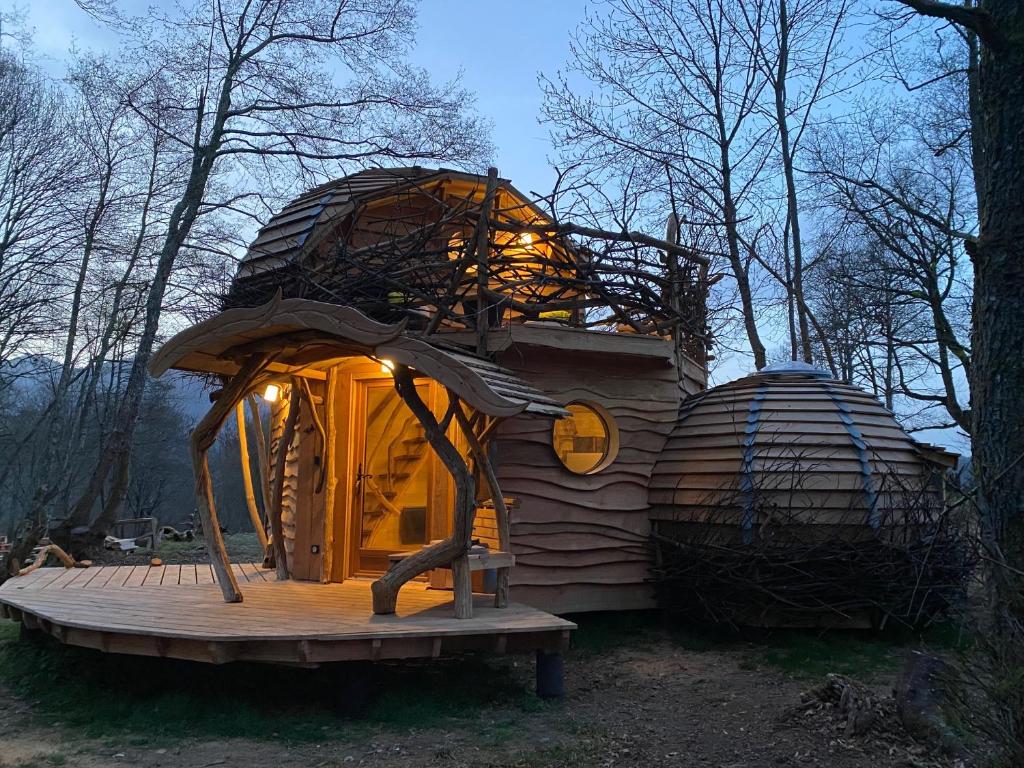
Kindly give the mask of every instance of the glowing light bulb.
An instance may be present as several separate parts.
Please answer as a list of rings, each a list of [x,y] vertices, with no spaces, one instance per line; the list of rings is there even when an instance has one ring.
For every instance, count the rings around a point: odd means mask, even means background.
[[[268,384],[263,394],[263,399],[268,402],[277,402],[280,392],[280,387],[275,384]]]
[[[394,371],[395,366],[394,362],[388,359],[381,359],[381,368],[382,372],[390,374]]]

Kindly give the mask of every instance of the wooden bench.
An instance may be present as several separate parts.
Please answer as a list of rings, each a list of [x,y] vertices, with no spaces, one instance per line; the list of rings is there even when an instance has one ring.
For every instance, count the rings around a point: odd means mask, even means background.
[[[471,553],[467,555],[469,566],[471,572],[481,571],[490,569],[509,568],[515,564],[515,555],[509,552],[493,551]],[[415,552],[392,553],[388,556],[391,563],[399,562]],[[450,570],[450,564],[439,567]]]
[[[515,563],[515,556],[510,552],[490,550],[472,551],[466,555],[469,573],[494,570],[497,575],[505,574],[505,584],[509,570]],[[439,588],[453,588],[454,571],[451,563],[434,569],[434,573],[442,571],[448,571],[452,573],[452,579],[446,578],[441,580],[430,577],[431,586]],[[508,592],[500,588],[501,578],[497,582],[495,593],[495,608],[506,608],[508,604]],[[389,554],[389,562],[393,564],[413,554],[415,551],[410,551]],[[457,616],[459,615],[457,606]],[[471,615],[471,605],[469,609]]]

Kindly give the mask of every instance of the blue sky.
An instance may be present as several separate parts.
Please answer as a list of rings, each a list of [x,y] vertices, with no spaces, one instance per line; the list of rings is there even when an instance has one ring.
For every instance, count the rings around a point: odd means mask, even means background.
[[[424,0],[420,7],[420,33],[413,59],[440,80],[455,76],[461,67],[465,86],[477,94],[479,111],[493,120],[496,163],[501,173],[525,191],[549,192],[555,177],[546,161],[551,149],[546,128],[538,123],[542,99],[536,76],[540,70],[553,75],[567,58],[569,34],[583,18],[587,3],[582,0],[519,0],[513,4],[491,0]],[[483,32],[490,36],[488,50],[480,51]]]

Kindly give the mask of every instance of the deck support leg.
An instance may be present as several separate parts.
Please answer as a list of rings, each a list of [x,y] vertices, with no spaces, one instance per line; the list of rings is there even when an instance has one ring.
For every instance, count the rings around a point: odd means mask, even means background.
[[[472,618],[473,614],[472,576],[469,561],[465,552],[450,563],[453,576],[453,583],[455,618],[460,619],[467,619]]]
[[[563,699],[565,695],[564,670],[564,661],[561,652],[549,652],[538,649],[536,653],[536,692],[538,697],[544,699]]]
[[[497,569],[496,580],[495,600],[494,604],[496,608],[507,608],[509,600],[509,591],[510,569],[506,567]]]

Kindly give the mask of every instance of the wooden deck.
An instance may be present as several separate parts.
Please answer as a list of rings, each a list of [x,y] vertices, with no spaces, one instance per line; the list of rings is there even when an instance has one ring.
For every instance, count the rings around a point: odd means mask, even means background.
[[[232,564],[245,602],[225,604],[209,565],[111,566],[82,569],[45,568],[8,580],[0,589],[0,615],[49,633],[62,642],[109,652],[168,657],[218,663],[239,660],[309,665],[332,661],[425,658],[472,650],[498,653],[534,651],[557,652],[566,646],[573,623],[519,603],[503,609],[494,608],[492,595],[476,596],[473,619],[454,619],[451,593],[416,583],[402,587],[396,616],[374,616],[371,610],[370,581],[354,580],[331,584],[275,580],[274,573],[250,562]]]

